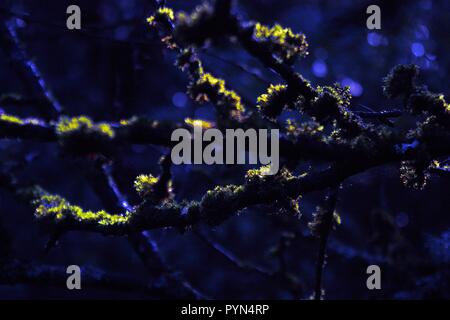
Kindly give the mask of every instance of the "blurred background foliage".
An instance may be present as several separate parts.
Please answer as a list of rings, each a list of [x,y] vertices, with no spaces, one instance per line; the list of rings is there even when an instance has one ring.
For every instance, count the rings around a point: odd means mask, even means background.
[[[187,117],[214,120],[212,105],[197,105],[184,94],[188,78],[174,66],[174,56],[161,45],[157,36],[144,22],[155,8],[153,1],[143,0],[50,1],[2,0],[0,6],[0,20],[17,19],[20,37],[56,96],[70,115],[88,114],[95,120],[116,120],[137,115],[181,121]],[[444,177],[434,177],[424,191],[411,191],[401,185],[397,166],[390,165],[353,177],[345,182],[337,209],[343,222],[331,235],[324,284],[328,299],[448,298],[450,293],[448,277],[449,253],[449,180]],[[247,18],[271,25],[276,22],[307,34],[310,55],[296,63],[295,68],[316,86],[338,82],[351,87],[353,110],[379,110],[401,107],[401,101],[389,101],[382,97],[382,79],[393,66],[400,63],[414,63],[421,67],[421,80],[433,91],[449,95],[450,49],[450,2],[425,0],[401,1],[378,1],[382,15],[382,30],[372,31],[366,28],[366,9],[373,1],[291,0],[262,0],[258,1],[239,1],[237,10]],[[212,298],[270,298],[279,299],[308,298],[313,291],[314,267],[318,245],[306,226],[322,194],[318,192],[304,197],[300,203],[302,219],[282,214],[266,215],[273,209],[265,207],[248,209],[248,214],[236,216],[212,230],[200,225],[196,230],[224,246],[243,261],[269,269],[275,269],[282,263],[295,282],[271,277],[237,267],[191,231],[181,234],[175,230],[161,230],[154,232],[167,263],[183,274],[195,286]],[[15,256],[45,263],[91,265],[107,270],[147,277],[145,269],[124,238],[104,237],[93,233],[72,232],[64,236],[57,247],[44,256],[43,248],[48,237],[34,222],[31,210],[5,190],[0,190],[0,210],[3,227],[12,235]],[[87,208],[100,209],[102,205],[86,181],[84,161],[61,156],[55,144],[0,140],[1,170],[14,173],[18,178],[41,186]],[[220,43],[200,53],[206,69],[225,79],[243,98],[245,104],[253,104],[270,83],[281,83],[280,79],[237,46],[229,43]],[[242,182],[245,167],[174,166],[174,188],[177,199],[199,199],[205,191],[217,185]],[[145,298],[141,296],[87,289],[71,293],[64,288],[47,288],[21,285],[0,287],[0,298]],[[121,159],[125,173],[121,178],[123,185],[132,186],[132,179],[142,173],[159,174],[157,160],[166,150],[151,146],[130,146],[123,149]],[[0,49],[0,94],[16,93],[26,97],[27,90],[9,63],[9,58]],[[65,29],[66,9],[69,4],[78,4],[82,11],[82,32],[76,32]],[[366,287],[366,269],[369,264],[380,264],[382,271],[382,291],[369,291]],[[0,111],[27,117],[37,115],[33,105],[16,106],[0,105]],[[173,0],[166,3],[173,9],[191,11],[201,1]]]

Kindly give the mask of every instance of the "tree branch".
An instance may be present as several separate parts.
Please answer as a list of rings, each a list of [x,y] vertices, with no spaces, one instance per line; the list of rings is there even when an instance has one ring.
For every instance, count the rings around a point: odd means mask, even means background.
[[[315,283],[314,300],[320,300],[323,294],[322,285],[322,278],[326,260],[326,251],[328,238],[333,225],[335,207],[337,200],[337,188],[333,188],[329,190],[323,205],[318,208],[313,221],[310,225],[314,232],[319,238],[319,248],[316,266],[316,274]]]
[[[136,278],[131,276],[108,272],[92,267],[81,267],[81,279],[82,289],[94,288],[110,290],[128,293],[136,293],[149,295],[153,297],[167,299],[174,296],[174,290],[163,282],[154,279],[148,282],[140,278]],[[0,284],[5,285],[12,285],[25,284],[27,285],[52,286],[60,288],[66,288],[66,282],[68,275],[66,272],[66,267],[53,265],[27,263],[15,260],[3,265],[0,269]],[[186,299],[191,296],[185,296]]]

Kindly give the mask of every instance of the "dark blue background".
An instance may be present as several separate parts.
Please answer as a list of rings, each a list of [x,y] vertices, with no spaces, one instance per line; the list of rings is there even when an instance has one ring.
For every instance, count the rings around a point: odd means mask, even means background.
[[[157,119],[182,120],[187,117],[214,119],[212,105],[196,105],[184,94],[188,78],[174,66],[174,55],[164,50],[157,36],[144,22],[154,9],[154,2],[141,0],[51,1],[1,0],[0,7],[16,14],[20,37],[54,93],[69,115],[89,115],[95,120],[116,120],[138,114]],[[345,182],[337,209],[343,222],[331,235],[328,262],[325,271],[324,284],[327,298],[361,299],[449,297],[448,277],[449,209],[449,179],[434,177],[425,191],[411,191],[401,185],[397,165],[393,164],[358,175]],[[276,22],[306,34],[310,47],[308,56],[297,63],[295,68],[315,85],[330,84],[337,81],[350,86],[354,96],[352,106],[353,110],[365,110],[363,106],[378,110],[402,106],[400,101],[389,101],[382,97],[382,79],[393,66],[400,63],[415,63],[421,67],[421,80],[434,92],[449,93],[450,1],[378,1],[382,11],[382,30],[372,32],[366,28],[366,7],[373,2],[359,1],[323,1],[263,0],[259,1],[240,1],[237,9],[244,16],[270,25]],[[207,227],[199,227],[244,260],[270,268],[277,268],[277,260],[269,253],[285,231],[298,233],[286,253],[288,268],[304,285],[303,299],[313,292],[314,266],[318,244],[309,234],[306,224],[323,193],[313,193],[301,199],[302,220],[281,215],[267,216],[270,208],[253,208],[212,230]],[[64,236],[57,247],[47,255],[41,254],[48,236],[36,226],[31,209],[5,191],[0,189],[0,209],[3,225],[13,236],[14,254],[20,258],[61,265],[92,265],[107,270],[147,277],[145,269],[124,238],[105,237],[91,233],[73,232]],[[274,279],[239,270],[189,231],[183,234],[173,230],[154,231],[167,263],[183,273],[194,285],[213,298],[265,298],[290,299],[294,296],[286,285]],[[38,183],[48,190],[62,195],[85,208],[100,209],[102,205],[82,174],[83,168],[78,160],[60,157],[55,144],[1,140],[0,146],[1,169],[12,172],[21,179]],[[244,98],[244,102],[253,104],[268,84],[282,81],[236,45],[224,43],[200,52],[206,69],[221,77]],[[205,191],[217,185],[242,182],[245,168],[183,166],[174,168],[174,188],[178,199],[199,199]],[[63,288],[45,288],[21,285],[17,286],[0,286],[0,298],[138,298],[143,296],[87,289],[72,293]],[[150,146],[124,147],[122,161],[127,168],[122,183],[132,186],[131,177],[144,173],[158,174],[157,158],[166,150]],[[15,93],[26,95],[26,91],[4,52],[0,49],[0,94]],[[82,33],[65,29],[66,6],[77,3],[82,9]],[[366,267],[374,262],[382,267],[382,291],[371,292],[366,289]],[[0,106],[0,110],[25,117],[38,115],[32,106]],[[192,10],[200,1],[167,1],[175,9]],[[12,15],[2,10],[1,19],[12,19]]]

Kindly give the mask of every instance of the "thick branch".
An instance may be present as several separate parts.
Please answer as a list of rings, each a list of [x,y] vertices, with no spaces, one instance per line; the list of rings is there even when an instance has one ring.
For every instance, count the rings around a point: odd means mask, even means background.
[[[174,227],[183,229],[200,221],[204,221],[212,225],[218,225],[235,213],[250,206],[262,204],[269,204],[287,198],[295,198],[303,194],[333,186],[356,174],[380,165],[414,158],[416,151],[421,152],[427,145],[418,144],[414,149],[401,152],[394,148],[387,149],[381,148],[372,150],[372,153],[359,155],[348,159],[341,164],[337,164],[323,171],[309,174],[298,177],[270,176],[263,176],[258,179],[249,181],[243,185],[231,185],[216,188],[207,192],[200,202],[193,202],[186,204],[180,204],[170,201],[160,205],[155,205],[146,201],[135,207],[116,223],[112,220],[113,216],[100,216],[89,219],[82,219],[72,212],[65,212],[64,219],[56,219],[54,211],[52,214],[44,213],[38,216],[42,222],[56,223],[67,230],[84,230],[100,232],[106,234],[127,234],[142,230],[148,230],[167,227]],[[438,145],[427,151],[433,158],[450,154],[450,144]]]
[[[192,131],[192,127],[185,124],[168,122],[146,119],[137,120],[132,120],[124,124],[102,122],[108,124],[114,131],[114,136],[97,142],[96,148],[100,151],[111,150],[125,144],[148,144],[169,147],[174,146],[176,142],[171,141],[171,135],[174,130],[178,128],[184,128]],[[280,138],[280,156],[287,159],[316,159],[326,161],[335,161],[347,158],[352,151],[351,146],[333,141],[322,140],[319,136],[314,136],[308,133],[299,133],[294,137],[290,137],[283,135]],[[34,140],[46,142],[56,142],[60,141],[55,123],[47,123],[39,119],[26,119],[15,122],[0,120],[0,138]],[[83,145],[88,145],[92,148],[90,139],[85,139],[79,134],[77,145],[84,150]]]

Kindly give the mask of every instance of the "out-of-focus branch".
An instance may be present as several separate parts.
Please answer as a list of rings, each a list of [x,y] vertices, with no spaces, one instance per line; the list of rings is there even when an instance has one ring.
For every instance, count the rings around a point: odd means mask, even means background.
[[[316,266],[316,273],[315,284],[314,299],[319,301],[322,297],[322,278],[326,260],[327,241],[333,225],[334,215],[337,199],[337,189],[333,188],[327,192],[328,193],[322,206],[318,208],[318,210],[315,214],[314,221],[310,224],[313,231],[319,238],[319,245],[318,256]]]
[[[81,284],[84,289],[92,288],[117,291],[126,293],[151,295],[151,297],[167,299],[173,297],[173,290],[163,282],[156,280],[148,281],[144,279],[116,273],[112,273],[91,267],[81,267]],[[65,289],[68,276],[66,272],[66,267],[61,266],[23,262],[14,260],[0,267],[0,284],[5,285],[16,285],[20,284],[44,286],[45,287],[52,286]]]
[[[381,111],[355,111],[356,114],[363,118],[368,119],[385,119],[390,118],[399,117],[404,113],[400,110],[385,110]]]
[[[247,261],[242,260],[233,253],[218,242],[213,239],[209,236],[203,233],[198,231],[194,231],[195,235],[200,239],[206,244],[217,252],[238,268],[243,270],[246,272],[253,272],[261,274],[265,276],[273,276],[274,272],[267,269],[263,267],[259,266]]]
[[[6,53],[14,63],[14,65],[27,86],[30,96],[35,96],[39,100],[45,101],[46,103],[38,105],[40,111],[46,119],[51,119],[60,114],[63,109],[60,103],[55,97],[43,77],[39,69],[29,56],[24,44],[21,41],[17,32],[16,20],[14,19],[7,20],[1,19],[0,28],[0,39],[2,46]]]

